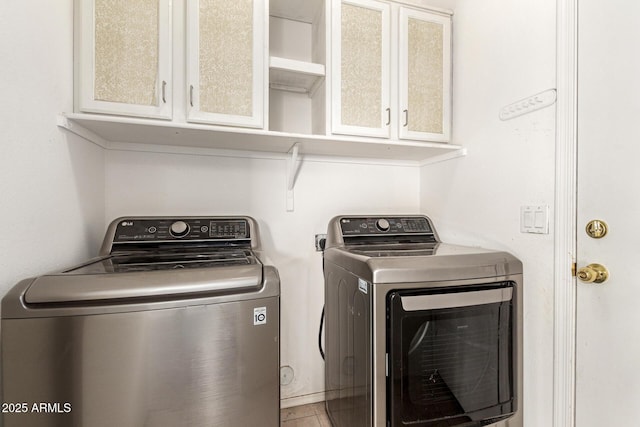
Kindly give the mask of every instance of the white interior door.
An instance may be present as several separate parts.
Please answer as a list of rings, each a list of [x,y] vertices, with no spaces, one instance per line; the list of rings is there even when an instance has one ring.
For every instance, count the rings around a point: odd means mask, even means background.
[[[638,407],[640,400],[640,283],[632,273],[638,261],[640,230],[634,225],[640,216],[640,125],[640,56],[637,49],[640,36],[640,2],[624,0],[599,1],[595,0],[578,0],[578,156],[577,265],[579,269],[593,263],[603,264],[611,275],[603,284],[577,282],[576,427],[639,426]],[[588,236],[585,227],[594,218],[608,223],[608,233],[598,240]]]

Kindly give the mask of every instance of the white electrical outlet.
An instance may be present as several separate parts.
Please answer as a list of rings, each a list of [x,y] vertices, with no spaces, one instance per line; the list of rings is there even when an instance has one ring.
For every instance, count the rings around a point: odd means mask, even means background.
[[[324,249],[324,243],[325,245],[327,235],[325,234],[316,234],[315,237],[315,243],[316,251],[323,251]]]

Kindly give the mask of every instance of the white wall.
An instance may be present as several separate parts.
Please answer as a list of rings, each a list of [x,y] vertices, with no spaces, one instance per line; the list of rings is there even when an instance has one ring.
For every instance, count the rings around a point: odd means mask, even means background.
[[[287,406],[322,400],[324,387],[324,365],[317,348],[318,329],[324,296],[321,253],[314,250],[314,234],[325,233],[329,219],[340,214],[373,213],[416,213],[419,207],[419,168],[393,165],[327,162],[306,158],[301,164],[295,187],[295,212],[286,212],[286,161],[276,156],[250,158],[111,151],[107,153],[106,182],[106,216],[108,220],[129,215],[250,215],[258,220],[264,250],[279,271],[281,280],[281,365],[290,365],[295,371],[293,383],[282,388],[283,404]]]
[[[555,0],[456,0],[454,6],[454,78],[453,125],[454,142],[469,149],[466,157],[421,168],[421,210],[432,217],[443,240],[507,250],[521,258],[524,264],[524,406],[526,426],[552,426],[553,324],[553,228],[548,235],[521,234],[519,228],[520,205],[549,204],[553,217],[554,185],[554,154],[555,108],[551,107],[504,122],[499,120],[498,113],[501,107],[555,86]]]
[[[4,293],[19,280],[54,269],[59,269],[82,260],[96,253],[104,222],[104,157],[101,149],[59,130],[56,125],[56,117],[60,112],[72,110],[73,47],[72,0],[49,2],[30,0],[3,0],[0,4],[0,122],[0,223],[4,225],[0,237],[0,295]]]

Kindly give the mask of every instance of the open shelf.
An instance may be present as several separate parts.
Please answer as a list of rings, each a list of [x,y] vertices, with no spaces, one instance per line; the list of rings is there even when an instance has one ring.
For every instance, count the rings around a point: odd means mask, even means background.
[[[295,92],[308,93],[311,98],[321,83],[325,75],[325,65],[271,56],[270,59],[270,78],[269,76],[270,87],[274,89]]]
[[[372,159],[385,159],[409,161],[419,163],[431,159],[457,157],[465,154],[463,148],[455,144],[405,141],[339,136],[311,135],[217,126],[170,122],[158,120],[78,113],[68,113],[59,116],[58,125],[107,149],[111,148],[111,143],[130,143],[233,150],[276,153],[289,153],[297,142],[301,154]]]

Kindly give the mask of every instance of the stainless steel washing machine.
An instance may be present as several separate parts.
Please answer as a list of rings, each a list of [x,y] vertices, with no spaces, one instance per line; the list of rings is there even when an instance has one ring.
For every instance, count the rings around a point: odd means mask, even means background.
[[[5,427],[37,427],[72,426],[82,427],[279,426],[279,276],[260,251],[257,223],[250,217],[132,217],[116,219],[109,227],[99,257],[73,268],[20,282],[3,298],[1,328],[2,419]]]
[[[324,257],[325,279],[325,352],[326,408],[334,427],[396,427],[410,425],[416,427],[466,426],[522,427],[522,263],[509,253],[441,243],[429,217],[414,216],[338,216],[329,223]]]

